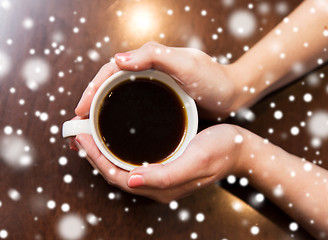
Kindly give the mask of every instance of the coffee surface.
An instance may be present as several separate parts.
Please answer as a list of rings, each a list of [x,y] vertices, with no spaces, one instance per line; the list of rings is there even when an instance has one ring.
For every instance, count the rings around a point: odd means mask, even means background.
[[[112,153],[123,161],[136,165],[141,165],[145,162],[150,163],[159,162],[171,154],[178,146],[184,134],[186,123],[186,113],[180,98],[167,86],[155,80],[151,80],[146,78],[136,78],[138,79],[124,81],[112,89],[103,100],[99,114],[98,125],[103,140],[105,144]]]

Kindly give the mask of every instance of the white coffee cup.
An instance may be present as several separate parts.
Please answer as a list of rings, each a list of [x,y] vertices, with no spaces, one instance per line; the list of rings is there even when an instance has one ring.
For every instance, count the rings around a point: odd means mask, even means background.
[[[106,146],[102,139],[98,126],[98,116],[101,105],[104,98],[109,92],[112,89],[119,84],[130,79],[146,78],[158,80],[175,92],[182,102],[186,112],[186,121],[185,132],[178,146],[174,152],[170,154],[170,156],[160,163],[164,164],[173,161],[183,153],[189,143],[196,134],[198,126],[198,118],[197,109],[194,100],[182,90],[178,84],[168,75],[162,72],[155,70],[146,70],[144,71],[135,72],[127,71],[121,71],[114,74],[103,83],[97,91],[92,101],[88,119],[67,121],[63,124],[62,133],[63,137],[75,136],[81,133],[91,134],[97,146],[104,156],[114,164],[119,167],[128,171],[130,171],[138,166],[124,161],[124,159],[120,159],[111,152]]]

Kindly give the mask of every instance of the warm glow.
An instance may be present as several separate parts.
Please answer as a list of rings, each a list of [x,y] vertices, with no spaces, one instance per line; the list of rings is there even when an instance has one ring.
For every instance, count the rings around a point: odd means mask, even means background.
[[[130,20],[129,21],[129,27],[131,31],[138,32],[147,32],[153,28],[155,24],[155,19],[151,9],[147,8],[143,8],[139,7],[141,8],[136,8],[132,11]]]
[[[115,17],[118,21],[117,26],[120,32],[120,38],[122,39],[121,46],[125,49],[130,49],[139,47],[143,44],[149,41],[157,40],[163,30],[162,21],[163,15],[166,16],[165,12],[163,12],[162,7],[152,3],[145,4],[144,1],[129,1],[129,4],[125,4],[124,5],[125,1],[117,1],[118,4],[115,7]],[[112,25],[107,25],[110,26],[112,29]]]

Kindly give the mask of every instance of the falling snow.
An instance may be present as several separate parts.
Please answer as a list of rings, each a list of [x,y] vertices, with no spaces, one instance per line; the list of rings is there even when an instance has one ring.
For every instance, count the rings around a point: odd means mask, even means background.
[[[189,211],[185,209],[181,209],[178,214],[179,219],[182,221],[188,221],[190,217],[190,213]]]
[[[286,15],[289,11],[289,7],[287,2],[286,2],[280,1],[282,2],[278,2],[275,7],[276,12],[281,15]]]
[[[73,181],[73,177],[69,174],[67,174],[63,177],[63,181],[68,184],[72,182]]]
[[[259,203],[264,201],[264,199],[265,199],[263,194],[262,193],[258,193],[257,195],[256,193],[255,199],[258,203],[259,201]]]
[[[315,111],[309,118],[306,124],[308,131],[313,137],[324,139],[328,137],[328,112],[324,111]]]
[[[94,61],[95,62],[99,61],[100,59],[100,54],[95,50],[92,49],[88,51],[87,54],[90,60]]]
[[[277,109],[274,113],[274,118],[278,120],[282,119],[283,115],[282,111],[278,110]]]
[[[169,204],[170,209],[174,210],[178,209],[178,205],[179,206],[177,201],[171,201]]]
[[[254,34],[255,31],[257,26],[257,22],[255,17],[252,12],[251,12],[247,10],[238,10],[234,12],[233,12],[229,18],[228,19],[228,29],[231,34],[236,37],[241,38],[245,38],[249,37]]]
[[[56,134],[60,131],[59,130],[58,126],[54,125],[52,126],[51,126],[50,131],[52,134]]]
[[[241,212],[243,208],[242,204],[238,201],[234,201],[233,203],[232,201],[232,208],[237,212]]]
[[[4,131],[7,135],[0,137],[0,155],[4,162],[9,166],[16,169],[20,169],[28,167],[33,163],[34,157],[31,148],[31,143],[29,143],[26,139],[21,136],[13,135],[12,134],[13,131],[11,127],[7,126],[6,126],[4,130]]]
[[[193,239],[197,239],[198,238],[198,234],[196,232],[192,232],[194,233],[191,233],[190,238]]]
[[[89,213],[86,215],[86,219],[89,224],[93,226],[97,225],[99,222],[98,218],[96,217],[97,216],[91,213]]]
[[[222,4],[226,7],[231,7],[235,4],[235,0],[222,0]]]
[[[7,235],[9,235],[7,230],[3,229],[1,229],[0,232],[0,238],[5,239],[9,236]]]
[[[27,87],[32,90],[37,90],[49,80],[50,74],[50,66],[48,62],[44,59],[37,57],[36,58],[32,58],[26,61],[22,67],[22,76],[24,80]]]
[[[305,163],[303,167],[306,172],[308,172],[312,170],[312,164],[308,162],[306,163]]]
[[[203,222],[205,219],[205,215],[203,213],[200,213],[196,214],[195,218],[197,222]]]
[[[42,193],[43,192],[43,188],[41,187],[37,187],[37,189],[36,189],[38,193]]]
[[[238,144],[243,142],[243,137],[240,135],[236,135],[234,140],[236,141],[234,142]]]
[[[267,2],[259,2],[257,5],[257,10],[260,14],[265,15],[269,13],[271,9],[270,4]]]
[[[255,120],[255,116],[254,112],[253,112],[249,109],[240,109],[237,113],[237,118],[246,120],[247,121],[251,122]]]
[[[111,192],[108,194],[108,198],[111,200],[114,200],[115,198],[115,193]]]
[[[259,227],[257,226],[252,226],[250,230],[251,234],[254,235],[258,235],[260,231]]]
[[[10,189],[9,188],[8,193],[9,198],[10,198],[14,201],[19,201],[21,198],[21,194],[15,189]]]
[[[25,18],[22,23],[23,27],[28,30],[32,28],[33,28],[34,24],[34,23],[33,19],[29,18]]]
[[[312,96],[310,93],[305,93],[307,94],[304,94],[303,98],[305,102],[311,102],[313,97]]]
[[[230,184],[234,184],[236,181],[236,177],[233,175],[229,175],[227,178],[227,182]]]
[[[282,186],[280,184],[278,185],[274,188],[273,193],[274,196],[280,198],[278,197],[282,197],[284,193]]]
[[[246,187],[247,186],[249,182],[247,178],[243,177],[239,180],[239,182],[242,187]]]
[[[56,206],[56,202],[53,200],[49,200],[47,203],[47,207],[50,209],[54,209]]]
[[[188,40],[187,47],[192,48],[198,49],[200,50],[204,49],[204,45],[200,38],[196,36],[193,36]]]
[[[149,227],[146,229],[146,233],[149,235],[152,235],[154,232],[153,228]]]
[[[87,154],[85,150],[83,149],[79,149],[78,153],[79,157],[83,158],[87,157]]]
[[[293,126],[290,131],[292,135],[296,136],[297,135],[298,135],[300,130],[299,129],[298,127],[294,126]]]
[[[290,222],[289,229],[294,232],[298,230],[298,224],[294,222],[292,222],[291,224]]]
[[[63,203],[61,206],[61,210],[64,212],[66,212],[70,211],[70,205],[67,203]]]
[[[60,237],[64,239],[76,240],[80,239],[84,236],[86,232],[85,223],[82,218],[78,215],[74,214],[71,214],[67,215],[63,215],[58,222],[57,231]]]

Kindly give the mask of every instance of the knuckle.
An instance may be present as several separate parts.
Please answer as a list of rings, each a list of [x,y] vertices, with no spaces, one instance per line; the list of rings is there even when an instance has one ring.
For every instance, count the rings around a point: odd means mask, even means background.
[[[221,127],[225,129],[226,129],[227,133],[228,136],[232,136],[235,137],[237,135],[243,135],[240,127],[236,125],[227,124],[223,124]]]
[[[165,46],[156,42],[153,41],[146,43],[144,46],[146,50],[149,54],[153,60],[156,60],[161,53],[165,50]]]
[[[204,56],[207,55],[203,52],[197,49],[189,49],[188,52],[189,50],[188,58],[184,59],[186,60],[183,65],[184,67],[184,73],[186,77],[186,79],[194,79],[195,71],[195,70],[201,68],[199,67],[204,67],[202,66],[208,62],[206,61],[204,61]]]
[[[198,49],[191,49],[190,52],[191,58],[194,64],[200,65],[204,65],[204,66],[208,65],[209,62],[212,62],[212,58],[206,53]]]
[[[190,48],[191,55],[196,59],[202,58],[207,56],[208,55],[204,52],[198,49],[194,48]]]
[[[200,150],[202,151],[198,151],[198,158],[202,167],[209,166],[211,161],[211,156],[209,152],[204,150]]]
[[[173,183],[172,179],[170,175],[167,171],[164,171],[159,177],[159,187],[162,189],[166,189],[171,187]]]
[[[146,42],[148,43],[144,44],[144,47],[151,51],[153,51],[160,46],[160,44],[154,41],[149,41],[151,42]]]
[[[197,58],[196,54],[190,54],[190,57],[188,58],[189,60],[189,64],[185,66],[188,68],[186,69],[188,73],[191,72],[193,72],[195,68],[198,64],[198,56]]]
[[[204,58],[207,57],[207,54],[202,51],[198,49],[191,48],[189,49],[190,53],[190,56],[193,61],[198,62]]]

